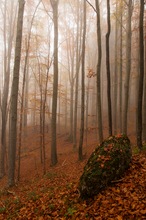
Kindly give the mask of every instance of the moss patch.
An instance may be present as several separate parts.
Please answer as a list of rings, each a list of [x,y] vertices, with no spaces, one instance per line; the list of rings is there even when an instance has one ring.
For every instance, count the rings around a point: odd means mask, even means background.
[[[124,173],[128,168],[131,160],[132,159],[131,146],[129,138],[125,135],[115,135],[117,136],[112,136],[107,139],[100,144],[91,155],[87,163],[84,168],[84,171],[80,179],[79,184],[79,189],[81,197],[82,198],[86,198],[91,197],[97,194],[106,187],[112,183],[110,182],[120,179]]]

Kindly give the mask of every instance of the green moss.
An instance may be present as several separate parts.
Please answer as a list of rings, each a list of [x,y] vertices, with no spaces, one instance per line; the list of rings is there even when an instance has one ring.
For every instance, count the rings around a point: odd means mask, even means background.
[[[0,214],[7,212],[6,211],[6,207],[0,207]]]
[[[114,136],[110,137],[104,141],[101,145],[97,147],[90,157],[84,169],[84,171],[80,179],[79,186],[80,193],[82,198],[91,197],[96,194],[100,192],[100,191],[108,186],[113,180],[117,180],[118,179],[122,176],[124,172],[129,166],[130,161],[132,156],[131,152],[130,141],[127,136],[123,135],[118,135],[120,136]]]
[[[39,195],[37,195],[35,191],[31,191],[33,192],[29,192],[28,195],[28,199],[34,201],[38,200],[39,199]]]
[[[65,212],[65,217],[73,216],[76,211],[75,207],[69,207],[67,210],[66,214]]]

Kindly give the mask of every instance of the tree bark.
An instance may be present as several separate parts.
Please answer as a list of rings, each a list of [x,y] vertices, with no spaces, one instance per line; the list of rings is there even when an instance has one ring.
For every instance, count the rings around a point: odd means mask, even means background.
[[[51,164],[52,166],[56,165],[58,160],[57,159],[57,144],[56,140],[57,126],[57,115],[56,117],[57,111],[57,105],[58,87],[58,8],[59,0],[51,0],[52,10],[53,8],[53,13],[54,31],[54,68],[53,85],[53,92],[52,109],[52,113],[51,130],[51,138],[52,136],[51,143]]]
[[[139,53],[140,61],[140,69],[139,74],[140,72],[139,78],[139,82],[138,99],[137,116],[137,145],[140,150],[142,149],[142,111],[143,93],[143,89],[144,71],[144,32],[143,27],[144,21],[143,23],[144,17],[144,0],[140,0],[140,9],[139,26],[139,47],[140,55]]]
[[[116,14],[115,29],[115,62],[114,66],[115,64],[114,69],[114,87],[113,102],[113,111],[114,115],[113,113],[114,130],[114,134],[118,133],[117,132],[117,99],[118,95],[117,97],[118,85],[118,64],[117,60],[118,56],[117,51],[118,51],[117,47],[118,43],[117,45],[118,39],[118,22],[117,18],[118,12],[118,4],[116,0]]]
[[[22,36],[23,22],[23,17],[25,1],[23,0],[19,0],[19,5],[17,23],[17,32],[16,39],[15,54],[14,67],[13,74],[13,78],[11,94],[10,113],[10,133],[8,158],[9,158],[8,163],[8,184],[9,186],[13,186],[15,183],[15,166],[16,152],[17,132],[17,112],[18,96],[19,76],[20,67],[21,53]]]
[[[123,104],[122,100],[122,96],[123,92],[122,93],[123,83],[122,77],[123,73],[123,33],[122,29],[123,23],[123,8],[122,4],[123,4],[122,0],[121,0],[120,5],[121,5],[120,18],[120,47],[119,52],[120,50],[119,61],[120,59],[119,73],[120,77],[119,78],[119,115],[120,113],[119,121],[119,125],[120,131],[122,134],[122,102]]]
[[[6,29],[7,15],[7,1],[5,1],[4,10],[4,50],[4,85],[2,99],[2,127],[1,144],[0,163],[0,178],[2,178],[4,176],[5,172],[5,166],[6,148],[6,133],[7,119],[8,111],[7,107],[9,90],[10,73],[11,57],[12,48],[13,34],[14,36],[13,25],[14,27],[13,21],[15,20],[15,16],[13,10],[14,6],[14,2],[11,3],[11,15],[9,25],[8,41],[8,43],[6,38],[7,32],[6,34],[7,27]],[[7,43],[8,45],[8,50],[7,47]]]
[[[80,33],[79,30],[80,27],[79,26],[80,21],[79,20],[80,16],[79,18],[79,0],[77,3],[77,27],[76,42],[76,46],[77,44],[76,49],[76,74],[75,91],[75,97],[74,114],[74,122],[73,139],[73,148],[76,148],[77,146],[77,122],[78,110],[77,106],[78,108],[78,95],[79,79],[80,63],[80,57],[81,57],[80,55],[81,51],[80,53],[80,48],[79,41],[81,37],[82,36],[78,34]]]
[[[100,14],[99,1],[97,0],[95,1],[96,5],[97,15],[96,14],[97,18],[97,35],[98,51],[98,57],[96,73],[97,75],[97,86],[96,84],[97,92],[97,110],[98,124],[98,128],[99,142],[101,143],[103,140],[103,134],[102,121],[102,117],[101,100],[101,68],[102,52],[102,47],[101,43],[102,45],[101,38],[101,29],[100,18]]]
[[[84,119],[85,103],[85,49],[86,33],[86,1],[84,1],[84,7],[83,5],[84,11],[84,20],[83,18],[84,22],[83,34],[82,51],[82,69],[81,86],[81,91],[82,89],[81,94],[81,122],[80,133],[79,148],[78,157],[79,155],[79,160],[82,160],[83,158],[83,152],[82,148],[83,148],[84,130]]]
[[[69,74],[70,90],[70,130],[69,139],[72,143],[73,141],[73,116],[74,100],[74,87],[75,81],[74,66],[75,56],[74,58],[75,54],[74,41],[74,33],[72,34],[70,34],[68,39],[67,40],[67,54],[68,64]]]
[[[129,93],[130,76],[131,70],[131,34],[132,36],[131,29],[131,25],[132,9],[132,0],[129,0],[128,7],[127,18],[127,22],[126,39],[126,75],[125,84],[124,89],[125,87],[125,92],[123,114],[123,133],[127,134],[127,125],[128,109]]]
[[[106,36],[106,60],[107,76],[107,90],[108,106],[108,113],[109,129],[109,134],[111,137],[112,133],[112,112],[111,97],[111,85],[110,70],[110,58],[109,43],[109,39],[111,30],[110,17],[110,0],[107,0],[107,18],[108,30]]]
[[[145,58],[144,63],[144,99],[143,103],[144,101],[143,106],[143,141],[146,142],[146,34],[144,37],[145,41],[144,39],[144,55],[145,53],[144,58]],[[145,20],[145,24],[146,26],[146,22]]]

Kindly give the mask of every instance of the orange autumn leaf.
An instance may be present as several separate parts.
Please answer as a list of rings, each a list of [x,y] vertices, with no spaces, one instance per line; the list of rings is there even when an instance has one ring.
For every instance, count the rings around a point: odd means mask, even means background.
[[[117,220],[123,220],[123,217],[119,215],[117,216]]]

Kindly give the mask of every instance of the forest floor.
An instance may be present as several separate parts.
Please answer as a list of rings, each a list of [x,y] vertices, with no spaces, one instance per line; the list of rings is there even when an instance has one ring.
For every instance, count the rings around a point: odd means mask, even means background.
[[[92,199],[83,202],[79,197],[78,183],[84,167],[91,153],[96,145],[95,139],[91,137],[91,138],[88,142],[88,146],[84,148],[85,157],[83,161],[78,162],[78,154],[76,150],[73,150],[72,145],[61,135],[58,142],[58,164],[54,167],[50,167],[49,153],[48,151],[46,162],[46,168],[47,172],[43,176],[43,168],[40,162],[39,155],[39,151],[31,151],[31,147],[34,146],[34,141],[38,142],[37,137],[32,139],[27,139],[27,143],[28,151],[23,153],[22,161],[21,178],[15,187],[9,188],[4,187],[7,180],[4,178],[0,183],[0,219],[10,219],[14,220],[21,219],[25,220],[30,219],[44,220],[51,219],[61,220],[65,219],[82,220],[88,219],[93,220],[137,220],[146,219],[146,151],[134,154],[130,167],[123,178],[96,196]],[[36,150],[38,145],[36,145]]]

